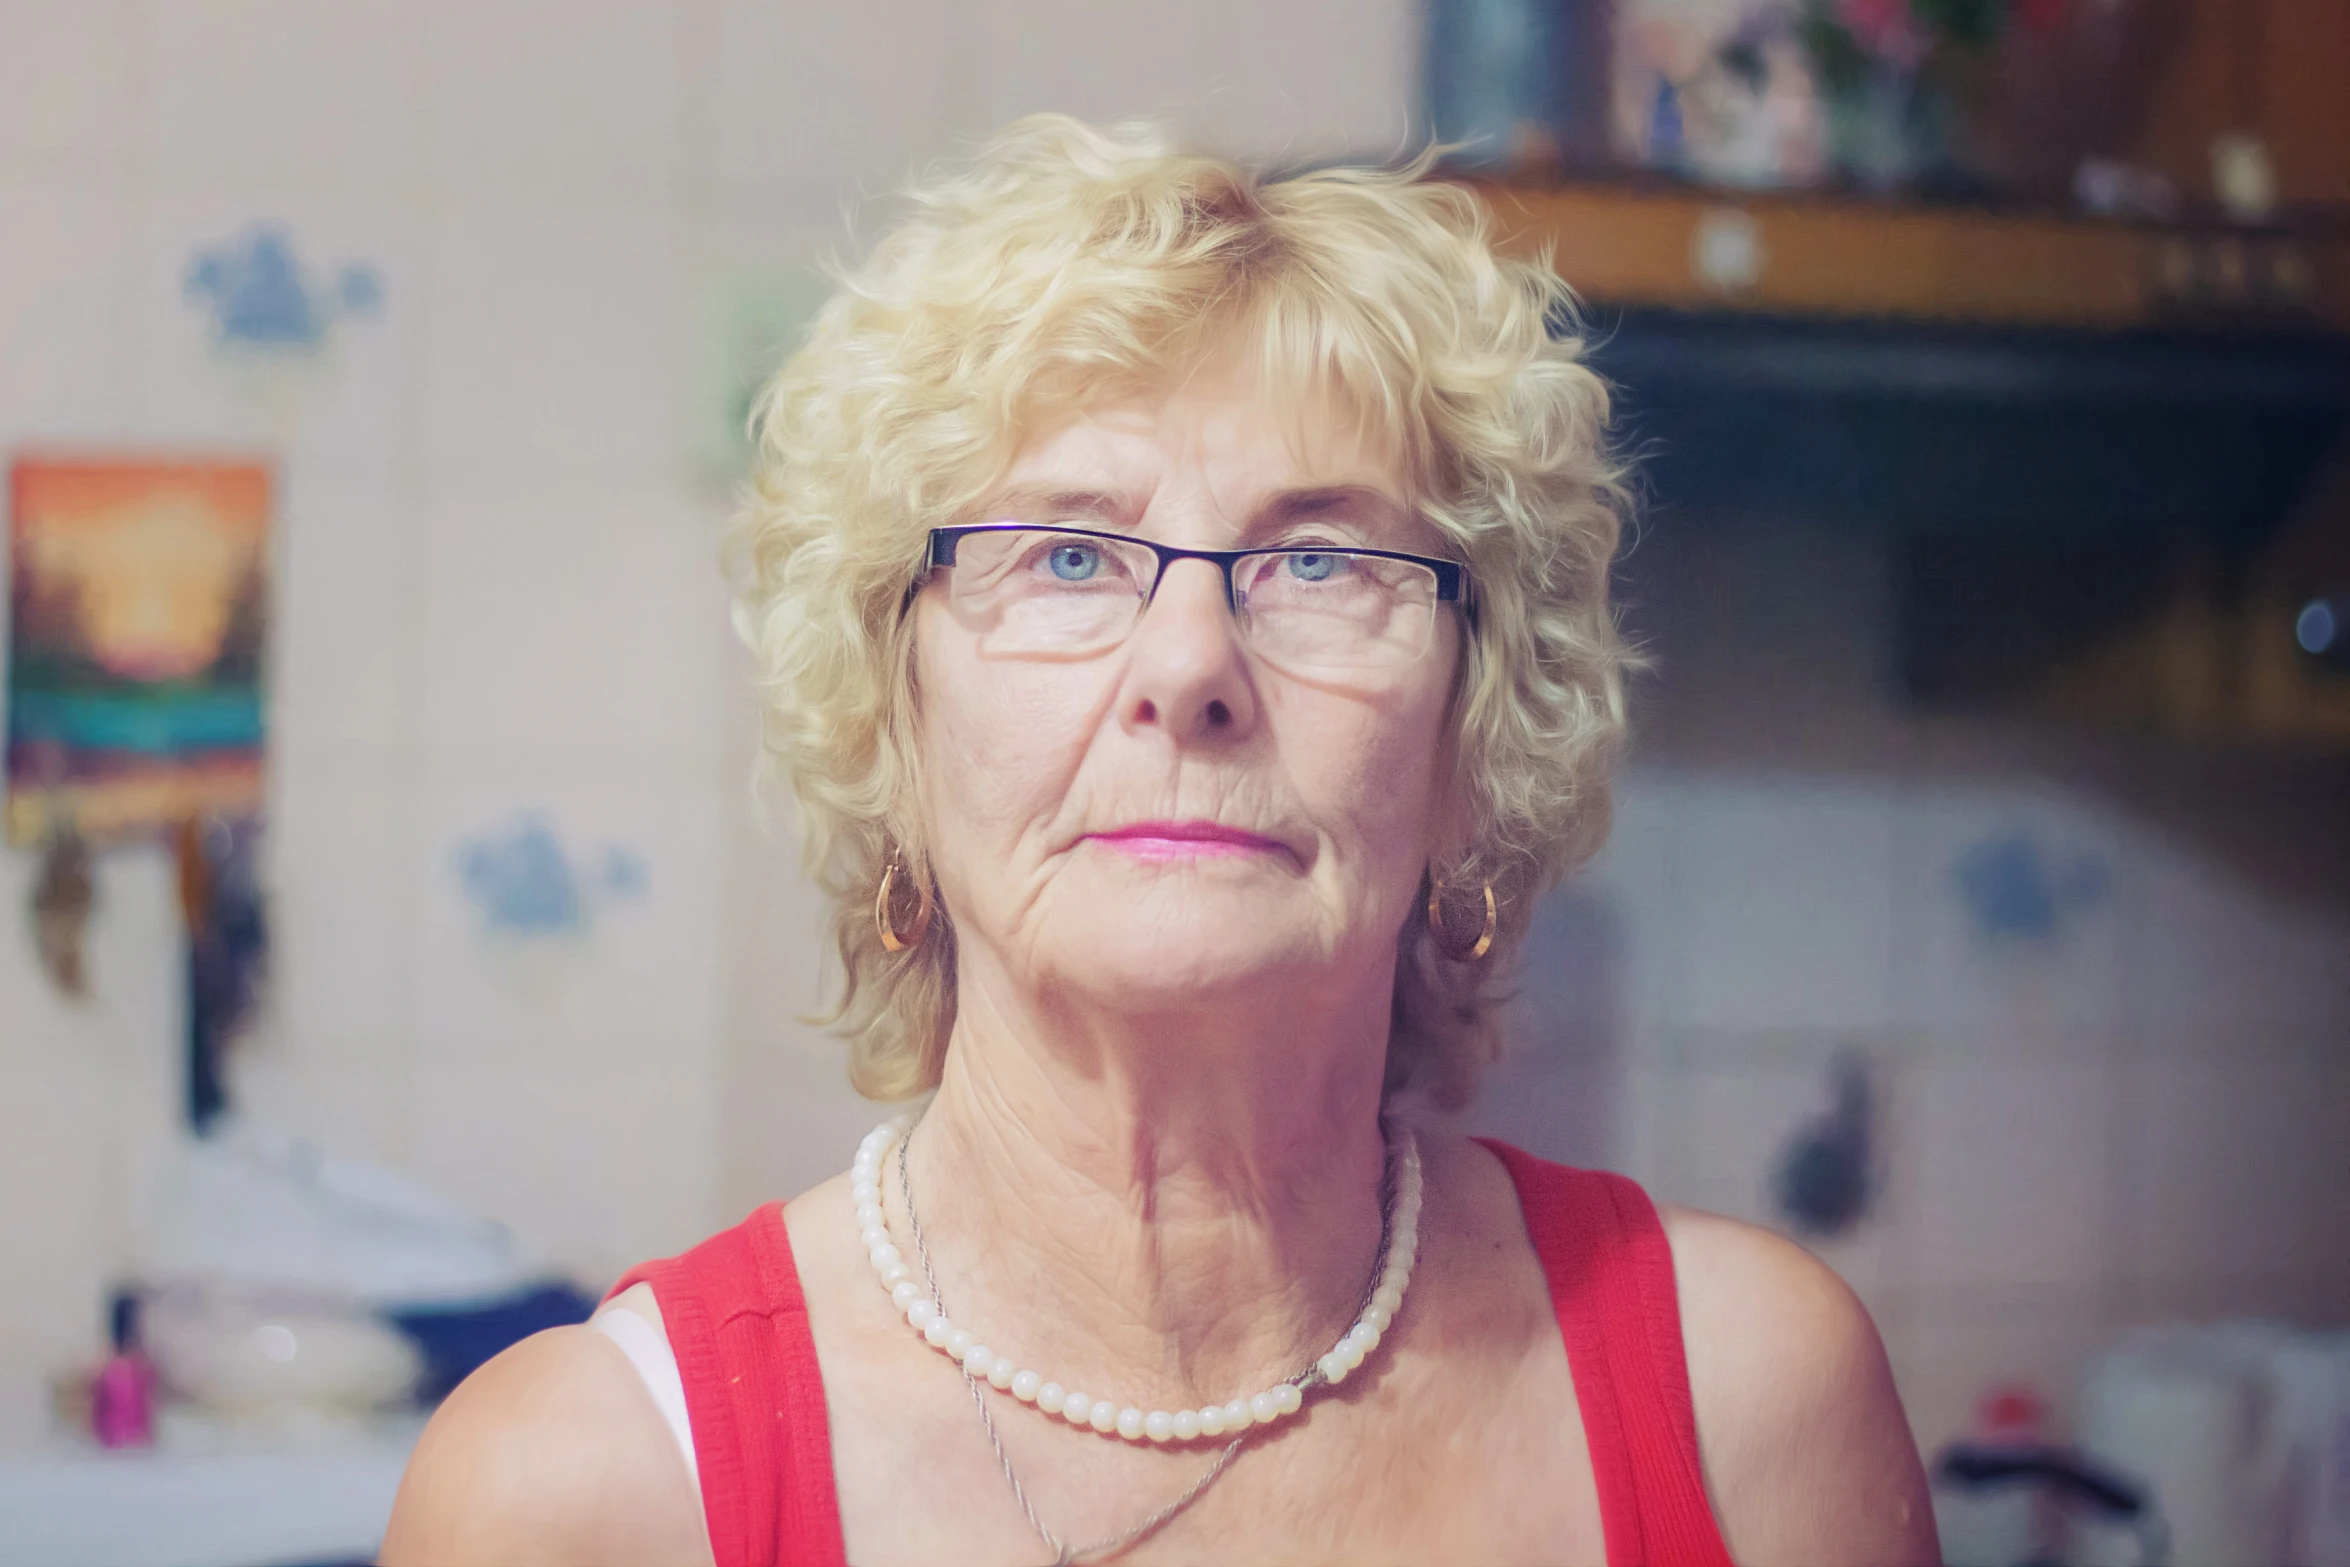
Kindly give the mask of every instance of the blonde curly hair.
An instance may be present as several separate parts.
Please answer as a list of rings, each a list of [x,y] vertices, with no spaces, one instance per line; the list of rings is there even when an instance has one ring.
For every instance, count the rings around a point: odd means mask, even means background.
[[[1623,738],[1622,648],[1607,588],[1628,492],[1605,437],[1609,394],[1582,358],[1569,291],[1547,265],[1497,255],[1476,197],[1430,176],[1427,157],[1400,169],[1330,168],[1276,178],[1180,147],[1151,127],[1099,130],[1060,116],[1019,120],[963,167],[915,186],[909,213],[842,282],[755,407],[753,479],[729,543],[736,626],[751,652],[762,703],[763,767],[787,780],[799,807],[806,867],[825,893],[845,982],[825,1021],[848,1038],[854,1087],[883,1101],[916,1095],[937,1083],[955,1016],[955,936],[949,910],[910,951],[886,952],[872,911],[893,856],[926,887],[908,595],[931,528],[963,519],[1029,437],[1102,400],[1163,389],[1210,353],[1248,352],[1279,383],[1331,385],[1400,459],[1413,505],[1473,573],[1478,601],[1453,701],[1456,800],[1468,847],[1432,874],[1447,886],[1492,885],[1501,911],[1496,948],[1477,964],[1450,961],[1417,918],[1401,930],[1386,1081],[1458,1107],[1499,1048],[1498,995],[1534,896],[1592,854],[1608,830],[1608,775]]]

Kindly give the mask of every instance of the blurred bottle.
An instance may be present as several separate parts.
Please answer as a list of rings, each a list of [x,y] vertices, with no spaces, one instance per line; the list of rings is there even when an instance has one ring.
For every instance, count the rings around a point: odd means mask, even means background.
[[[1935,1494],[1935,1512],[1943,1555],[1948,1567],[2020,1567],[2043,1559],[2048,1541],[2045,1496],[2035,1485],[2005,1482],[1965,1490],[1947,1484]],[[1970,1451],[1999,1454],[2035,1452],[2048,1442],[2046,1401],[2032,1388],[2017,1384],[1995,1387],[1980,1399],[1964,1445]]]
[[[2310,1567],[2350,1567],[2350,1331],[2300,1334],[2270,1350],[2270,1366],[2279,1402],[2279,1417],[2289,1430],[2282,1489],[2285,1521],[2284,1548],[2289,1559]]]
[[[2350,1433],[2350,1337],[2301,1333],[2279,1322],[2239,1321],[2206,1326],[2168,1325],[2128,1333],[2089,1367],[2084,1390],[2083,1442],[2094,1454],[2145,1484],[2168,1527],[2170,1567],[2239,1567],[2248,1563],[2336,1564],[2350,1551],[2341,1524],[2350,1513],[2344,1482],[2350,1468],[2338,1446]],[[2082,1549],[2085,1567],[2104,1567],[2129,1557]]]
[[[1427,0],[1423,87],[1425,115],[1434,140],[1458,147],[1449,157],[1458,164],[1498,171],[1549,171],[1597,163],[1604,155],[1608,69],[1608,20],[1605,0]]]
[[[1938,1452],[1932,1470],[1937,1527],[1948,1567],[2049,1567],[2078,1562],[2084,1541],[2119,1552],[2090,1559],[2138,1567],[2168,1562],[2165,1532],[2143,1484],[2078,1449],[2048,1440],[2047,1403],[2030,1387],[1997,1388],[1981,1402],[1971,1434]]]
[[[139,1344],[139,1297],[125,1290],[114,1295],[110,1310],[110,1330],[113,1352],[95,1376],[91,1389],[91,1426],[96,1440],[106,1448],[142,1447],[152,1445],[154,1434],[155,1372]]]

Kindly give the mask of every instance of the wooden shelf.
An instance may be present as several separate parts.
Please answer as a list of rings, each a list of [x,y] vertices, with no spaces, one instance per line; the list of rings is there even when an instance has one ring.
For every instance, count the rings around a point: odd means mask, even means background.
[[[2117,330],[2168,325],[2255,325],[2350,331],[2350,236],[2331,226],[2321,231],[2163,227],[2045,214],[2008,215],[1968,209],[1885,205],[1820,197],[1781,197],[1590,184],[1542,187],[1471,181],[1495,216],[1505,249],[1527,254],[1547,247],[1562,276],[1590,301],[1613,304]],[[1745,231],[1758,243],[1751,284],[1720,287],[1702,275],[1696,259],[1709,230]]]

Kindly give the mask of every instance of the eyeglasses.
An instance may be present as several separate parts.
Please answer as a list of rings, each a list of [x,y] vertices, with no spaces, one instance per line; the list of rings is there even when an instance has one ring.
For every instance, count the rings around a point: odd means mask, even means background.
[[[1227,600],[1251,649],[1271,663],[1303,671],[1391,668],[1413,662],[1427,651],[1439,603],[1470,609],[1468,572],[1458,563],[1403,553],[1322,544],[1230,551],[1182,549],[1126,535],[1055,525],[987,523],[931,530],[927,568],[950,567],[950,607],[980,633],[982,651],[1006,656],[1075,657],[1106,651],[1129,636],[1171,562],[1195,559],[1213,563],[1223,574]]]

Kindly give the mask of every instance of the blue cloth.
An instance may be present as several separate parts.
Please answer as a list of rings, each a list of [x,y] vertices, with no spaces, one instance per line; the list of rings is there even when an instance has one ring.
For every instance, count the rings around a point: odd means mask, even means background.
[[[460,1305],[391,1309],[383,1316],[415,1342],[427,1363],[417,1396],[424,1402],[437,1402],[480,1365],[517,1342],[547,1328],[586,1322],[598,1301],[567,1282],[555,1281],[506,1295]]]

